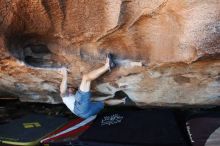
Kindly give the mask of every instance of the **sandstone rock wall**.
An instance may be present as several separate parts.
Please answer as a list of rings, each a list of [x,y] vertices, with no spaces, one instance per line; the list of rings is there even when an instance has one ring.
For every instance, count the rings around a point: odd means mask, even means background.
[[[219,104],[220,98],[220,6],[220,0],[101,0],[0,0],[0,90],[1,96],[12,95],[18,97],[23,101],[56,103],[60,102],[59,91],[59,86],[62,77],[56,69],[62,66],[66,66],[70,69],[69,78],[69,86],[77,88],[81,79],[81,75],[101,65],[104,61],[106,52],[111,52],[116,55],[118,67],[110,73],[105,74],[105,75],[93,83],[93,91],[113,96],[116,91],[122,90],[134,101],[139,105],[178,105]]]

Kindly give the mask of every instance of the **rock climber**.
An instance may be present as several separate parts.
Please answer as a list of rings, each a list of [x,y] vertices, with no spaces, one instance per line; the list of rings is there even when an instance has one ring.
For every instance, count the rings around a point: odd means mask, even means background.
[[[82,80],[80,85],[78,91],[74,94],[72,89],[67,87],[67,74],[68,76],[67,68],[63,67],[61,70],[63,77],[60,87],[60,94],[62,98],[63,102],[69,109],[73,113],[78,116],[82,118],[87,118],[91,116],[95,115],[101,111],[104,107],[104,105],[115,105],[125,103],[125,98],[119,99],[112,99],[97,101],[92,101],[91,98],[91,94],[90,90],[91,82],[96,79],[109,70],[110,70],[116,66],[116,65],[113,59],[112,54],[108,53],[110,54],[107,54],[106,61],[105,65],[82,76]]]

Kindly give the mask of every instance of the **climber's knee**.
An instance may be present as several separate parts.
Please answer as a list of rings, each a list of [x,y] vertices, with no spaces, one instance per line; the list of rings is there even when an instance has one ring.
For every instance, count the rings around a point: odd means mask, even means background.
[[[92,80],[89,76],[88,74],[84,74],[82,77],[82,81],[87,82],[91,82]]]
[[[81,91],[86,92],[90,91],[91,79],[87,76],[89,75],[83,75],[81,83],[79,88]]]

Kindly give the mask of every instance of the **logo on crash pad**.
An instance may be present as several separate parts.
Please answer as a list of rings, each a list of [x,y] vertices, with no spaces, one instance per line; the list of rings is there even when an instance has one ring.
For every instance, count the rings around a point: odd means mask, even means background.
[[[33,122],[31,123],[23,123],[24,128],[36,128],[41,127],[41,124],[38,122]]]
[[[103,126],[108,125],[108,126],[117,124],[122,122],[122,121],[124,117],[118,114],[114,114],[112,115],[103,117],[103,119],[101,121],[101,126]]]

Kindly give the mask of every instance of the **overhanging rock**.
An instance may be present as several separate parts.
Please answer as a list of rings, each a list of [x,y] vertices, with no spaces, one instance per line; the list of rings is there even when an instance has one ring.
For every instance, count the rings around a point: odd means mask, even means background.
[[[133,0],[129,1],[123,0],[89,0],[85,1],[79,0],[55,0],[51,1],[43,0],[28,0],[24,1],[18,0],[10,1],[0,0],[0,90],[1,96],[10,95],[18,97],[23,101],[57,103],[61,101],[59,94],[59,87],[62,77],[56,69],[64,65],[70,69],[69,78],[69,86],[77,88],[81,79],[81,75],[101,65],[105,60],[105,53],[112,52],[117,58],[118,67],[110,73],[109,72],[93,83],[93,91],[102,93],[108,96],[113,96],[116,91],[124,91],[134,101],[139,105],[159,105],[163,106],[188,105],[220,105],[220,99],[220,0],[157,0],[153,1],[145,0]]]

